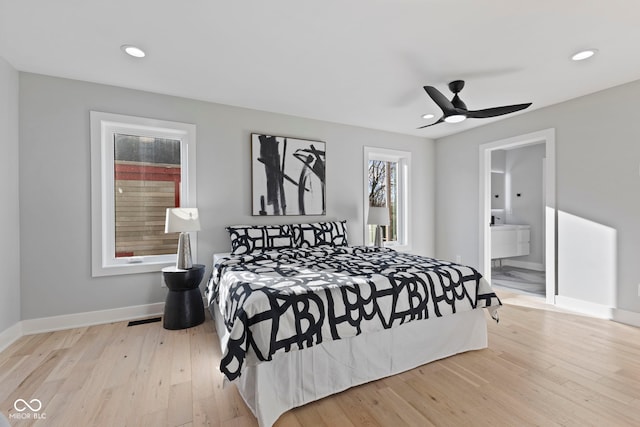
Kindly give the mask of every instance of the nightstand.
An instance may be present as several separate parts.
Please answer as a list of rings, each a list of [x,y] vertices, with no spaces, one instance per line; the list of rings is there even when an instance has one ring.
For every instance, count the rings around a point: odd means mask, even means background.
[[[174,266],[162,268],[164,281],[169,291],[167,295],[164,311],[163,322],[163,328],[173,330],[189,328],[203,323],[205,318],[204,313],[204,306],[199,286],[203,278],[205,270],[205,266],[201,264],[194,264],[193,268],[186,270],[178,269]]]

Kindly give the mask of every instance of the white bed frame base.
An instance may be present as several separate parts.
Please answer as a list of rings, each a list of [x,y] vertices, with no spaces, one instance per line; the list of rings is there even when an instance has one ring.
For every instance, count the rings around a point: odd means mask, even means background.
[[[277,354],[272,361],[246,367],[239,379],[234,382],[246,403],[258,420],[260,427],[272,426],[281,414],[291,409],[364,383],[400,373],[430,362],[463,352],[487,348],[487,330],[485,310],[477,309],[470,311],[424,320],[410,322],[395,328],[335,341],[329,341],[303,350]],[[211,305],[211,310],[214,315],[217,333],[222,342],[226,341],[226,331],[222,317],[217,305]]]

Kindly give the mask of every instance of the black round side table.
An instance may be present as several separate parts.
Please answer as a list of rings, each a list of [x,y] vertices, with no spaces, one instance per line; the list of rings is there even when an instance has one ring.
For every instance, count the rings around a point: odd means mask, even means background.
[[[204,313],[204,306],[201,293],[199,287],[205,272],[205,266],[201,264],[194,264],[193,268],[186,270],[178,269],[174,266],[170,267],[166,267],[162,269],[164,281],[169,290],[165,304],[163,320],[163,328],[171,330],[175,330],[189,328],[203,323],[205,318]]]

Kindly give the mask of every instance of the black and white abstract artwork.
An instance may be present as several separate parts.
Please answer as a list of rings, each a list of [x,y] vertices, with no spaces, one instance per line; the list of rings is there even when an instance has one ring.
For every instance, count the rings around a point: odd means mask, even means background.
[[[325,192],[325,142],[259,134],[252,134],[252,215],[325,215],[326,211]]]

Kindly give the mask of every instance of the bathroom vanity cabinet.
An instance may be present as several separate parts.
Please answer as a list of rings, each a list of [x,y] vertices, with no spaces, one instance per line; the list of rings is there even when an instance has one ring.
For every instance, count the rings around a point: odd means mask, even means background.
[[[505,258],[530,254],[530,225],[523,225],[504,224],[491,226],[491,259]]]

